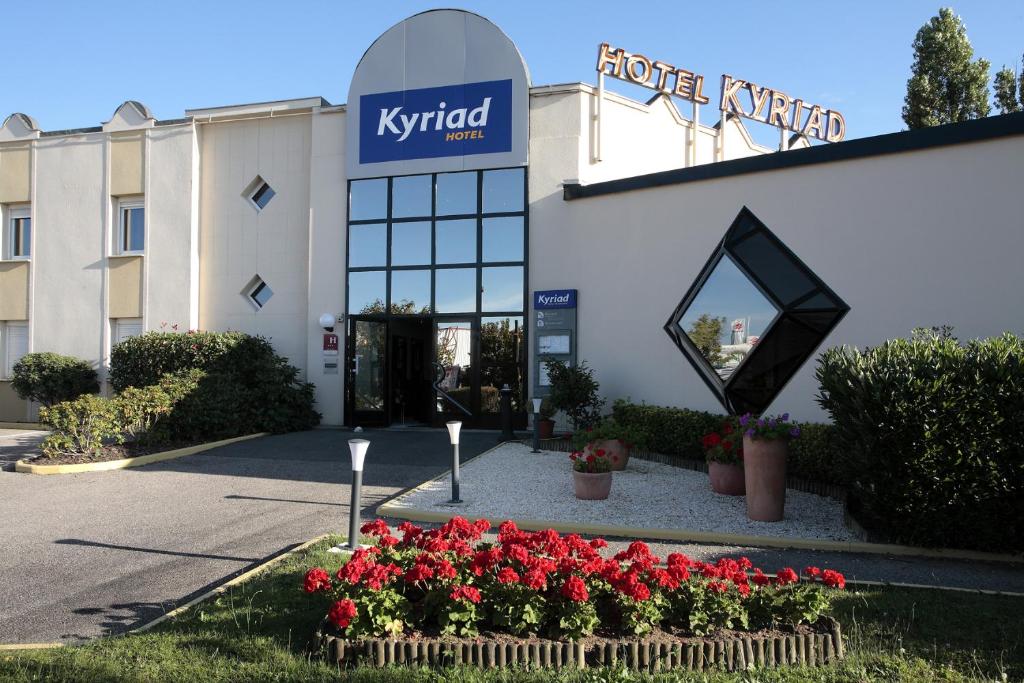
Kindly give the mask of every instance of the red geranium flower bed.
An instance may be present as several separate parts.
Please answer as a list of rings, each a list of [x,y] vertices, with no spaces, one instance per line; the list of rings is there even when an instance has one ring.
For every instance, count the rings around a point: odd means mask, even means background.
[[[403,537],[395,537],[382,519],[363,525],[362,533],[375,537],[375,546],[357,551],[333,576],[320,567],[308,570],[302,589],[325,599],[326,618],[348,638],[395,636],[410,631],[468,637],[485,628],[520,636],[532,634],[574,640],[591,634],[599,627],[604,634],[643,635],[656,628],[702,635],[721,629],[750,630],[815,623],[828,609],[834,590],[845,587],[845,578],[837,571],[808,566],[801,575],[791,568],[780,569],[773,578],[745,558],[700,562],[674,552],[661,560],[642,541],[634,541],[624,550],[607,559],[598,552],[608,544],[602,539],[585,540],[577,534],[561,535],[553,530],[526,532],[510,521],[501,523],[496,543],[479,540],[492,527],[487,520],[468,521],[457,516],[440,527],[426,531],[406,521],[397,528]]]

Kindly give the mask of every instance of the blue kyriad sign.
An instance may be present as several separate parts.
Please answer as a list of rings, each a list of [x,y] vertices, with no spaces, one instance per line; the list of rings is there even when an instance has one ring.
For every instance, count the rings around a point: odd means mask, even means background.
[[[576,308],[577,296],[577,290],[573,289],[567,289],[563,290],[556,290],[534,291],[534,310],[559,309],[569,309]]]
[[[365,95],[360,96],[359,160],[361,164],[393,161],[507,152],[512,150],[512,80],[508,79]]]

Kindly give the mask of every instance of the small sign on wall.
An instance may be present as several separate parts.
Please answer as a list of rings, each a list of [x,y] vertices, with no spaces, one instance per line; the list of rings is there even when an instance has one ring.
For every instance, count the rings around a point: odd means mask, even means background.
[[[338,355],[339,349],[339,338],[337,334],[329,333],[325,333],[323,336],[323,349],[324,355]]]

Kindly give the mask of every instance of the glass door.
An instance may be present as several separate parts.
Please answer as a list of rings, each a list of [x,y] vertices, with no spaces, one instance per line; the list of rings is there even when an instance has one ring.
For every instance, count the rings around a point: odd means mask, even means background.
[[[471,422],[478,411],[474,388],[476,383],[475,370],[473,362],[473,321],[469,319],[435,319],[434,329],[435,369],[434,425],[439,425],[451,420]]]
[[[349,321],[347,351],[348,375],[346,405],[349,424],[353,426],[364,425],[386,425],[388,421],[387,410],[386,372],[387,366],[387,322],[379,320],[351,317]]]

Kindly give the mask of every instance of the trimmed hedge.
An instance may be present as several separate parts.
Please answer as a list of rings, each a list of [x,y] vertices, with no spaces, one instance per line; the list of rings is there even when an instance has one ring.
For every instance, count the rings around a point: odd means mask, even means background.
[[[628,427],[640,429],[646,434],[646,446],[651,452],[698,461],[706,459],[701,441],[704,435],[720,428],[727,415],[680,408],[637,404],[622,399],[615,401],[612,415],[617,422]],[[833,484],[845,484],[846,468],[841,465],[843,450],[832,425],[817,423],[800,423],[801,437],[791,441],[787,467],[789,475],[812,481]]]
[[[298,370],[276,353],[267,339],[238,332],[190,332],[186,334],[152,332],[120,342],[112,349],[110,379],[115,391],[159,384],[171,393],[182,395],[162,425],[170,439],[186,441],[220,439],[262,431],[278,433],[308,429],[319,423],[320,416],[314,409],[314,385],[298,380]]]
[[[19,398],[38,402],[45,406],[76,399],[82,395],[98,393],[100,389],[96,370],[87,361],[69,356],[65,356],[50,352],[38,352],[25,355],[14,364],[11,385]]]
[[[1011,334],[962,344],[945,331],[917,332],[912,339],[896,339],[863,351],[843,346],[824,352],[816,372],[822,388],[818,400],[835,421],[837,441],[842,445],[852,511],[866,527],[882,532],[895,541],[915,544],[1017,552],[1024,549],[1024,339]]]

